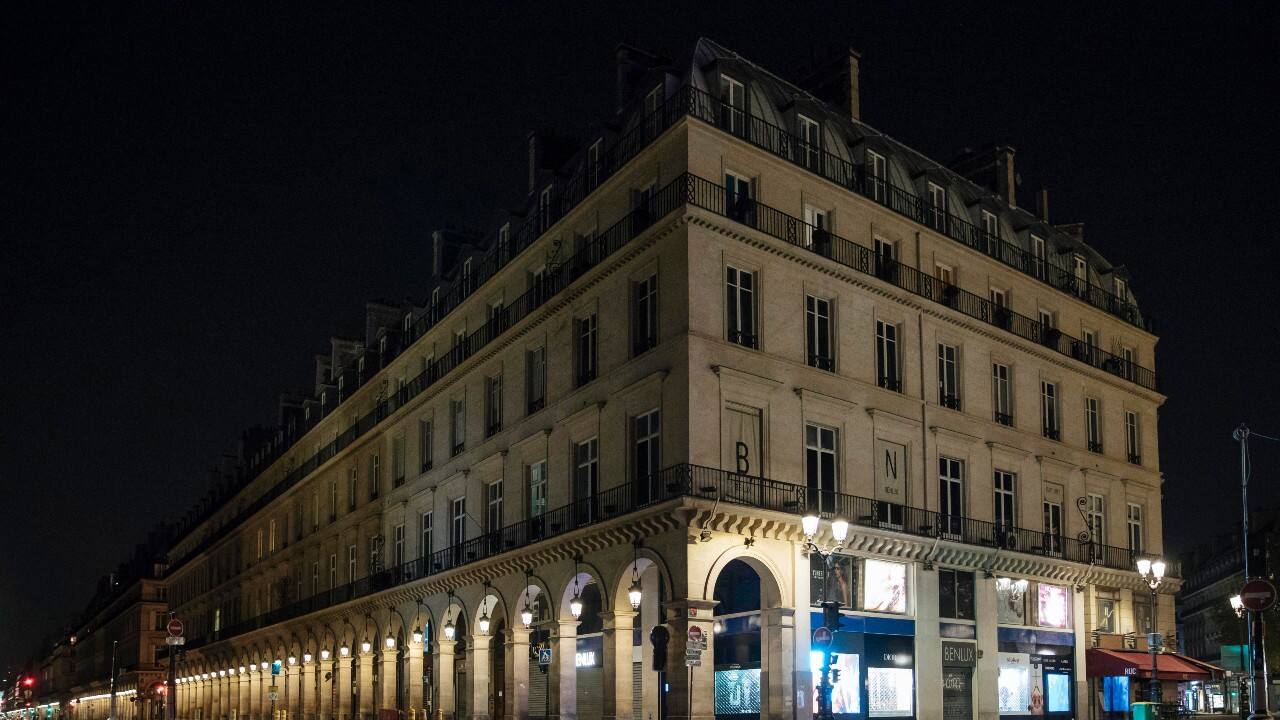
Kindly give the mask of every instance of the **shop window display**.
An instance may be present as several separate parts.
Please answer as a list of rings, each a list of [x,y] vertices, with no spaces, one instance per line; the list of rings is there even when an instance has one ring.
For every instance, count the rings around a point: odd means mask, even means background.
[[[914,671],[910,668],[896,668],[875,667],[867,669],[868,709],[870,717],[892,717],[909,716],[913,714],[914,680]]]
[[[1001,714],[1027,714],[1032,706],[1032,696],[1031,669],[1028,655],[1021,653],[1000,653],[998,681],[998,706]]]
[[[1029,585],[1028,581],[1024,579],[998,578],[996,587],[997,593],[997,623],[1011,625],[1026,625],[1026,596]]]
[[[1038,608],[1037,619],[1039,626],[1044,627],[1064,629],[1068,627],[1070,622],[1070,595],[1068,587],[1039,583],[1038,588]]]
[[[865,594],[863,608],[868,611],[901,614],[907,612],[907,566],[902,563],[889,562],[867,559],[864,564],[864,580]]]

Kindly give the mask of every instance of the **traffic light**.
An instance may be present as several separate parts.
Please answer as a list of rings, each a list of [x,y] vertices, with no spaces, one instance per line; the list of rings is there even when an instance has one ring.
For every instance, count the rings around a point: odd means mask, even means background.
[[[831,683],[834,685],[839,683],[840,677],[840,672],[841,672],[839,668],[831,668],[830,672],[831,674]]]
[[[650,634],[650,641],[654,648],[653,655],[653,670],[662,672],[665,668],[667,652],[667,648],[670,636],[670,632],[665,625],[655,625]]]
[[[34,676],[24,676],[21,682],[23,686],[29,688],[34,686],[35,682]]]

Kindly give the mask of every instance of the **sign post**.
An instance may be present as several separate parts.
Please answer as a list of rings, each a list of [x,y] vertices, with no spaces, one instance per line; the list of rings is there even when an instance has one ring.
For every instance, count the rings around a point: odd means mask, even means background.
[[[177,693],[176,688],[176,661],[179,647],[183,646],[185,642],[183,622],[176,618],[175,613],[170,613],[170,618],[166,626],[167,633],[166,642],[168,649],[168,673],[165,697],[165,714],[166,720],[175,720],[176,714]]]

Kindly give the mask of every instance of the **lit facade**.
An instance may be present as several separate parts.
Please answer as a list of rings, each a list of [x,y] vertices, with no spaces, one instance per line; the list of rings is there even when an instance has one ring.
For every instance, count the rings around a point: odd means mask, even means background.
[[[683,67],[628,49],[619,50],[620,111],[579,149],[531,136],[528,214],[483,239],[436,235],[437,274],[421,307],[370,307],[366,337],[338,341],[318,360],[314,395],[288,402],[241,484],[190,526],[170,553],[169,598],[190,636],[176,686],[179,718],[265,717],[274,707],[307,717],[346,717],[393,709],[446,718],[811,717],[816,670],[809,643],[822,593],[841,601],[836,712],[855,718],[1088,717],[1102,699],[1086,675],[1086,652],[1095,646],[1131,647],[1148,627],[1173,635],[1172,576],[1153,607],[1134,561],[1162,553],[1155,341],[1125,273],[1085,245],[1078,233],[1015,206],[1011,150],[964,158],[957,173],[860,123],[856,55],[813,78],[823,101],[705,39]],[[849,520],[853,530],[829,577],[805,552],[799,517],[808,511]],[[664,675],[654,669],[654,626],[669,628]]]

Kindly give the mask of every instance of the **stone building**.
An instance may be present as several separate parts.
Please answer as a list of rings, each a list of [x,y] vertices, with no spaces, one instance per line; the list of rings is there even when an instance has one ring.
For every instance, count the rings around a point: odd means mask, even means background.
[[[1061,226],[1018,205],[1012,149],[996,146],[941,165],[862,122],[857,55],[849,53],[796,85],[706,39],[681,63],[626,47],[617,51],[618,107],[576,144],[544,131],[528,137],[527,206],[486,233],[439,232],[420,302],[368,305],[364,337],[333,339],[307,392],[282,399],[278,427],[256,433],[240,481],[189,523],[169,556],[168,600],[189,630],[176,688],[179,718],[259,718],[282,708],[292,716],[345,718],[392,711],[446,718],[556,718],[811,717],[819,654],[809,647],[823,594],[844,605],[835,640],[838,714],[883,718],[1083,717],[1101,713],[1100,683],[1087,680],[1088,652],[1144,648],[1135,638],[1150,628],[1173,636],[1175,568],[1153,604],[1134,562],[1162,554],[1154,336],[1128,273],[1085,244],[1081,226]],[[853,524],[830,569],[806,549],[800,518],[808,512],[825,518],[816,541],[831,544],[830,519]],[[670,632],[666,645],[650,641],[659,623]]]

